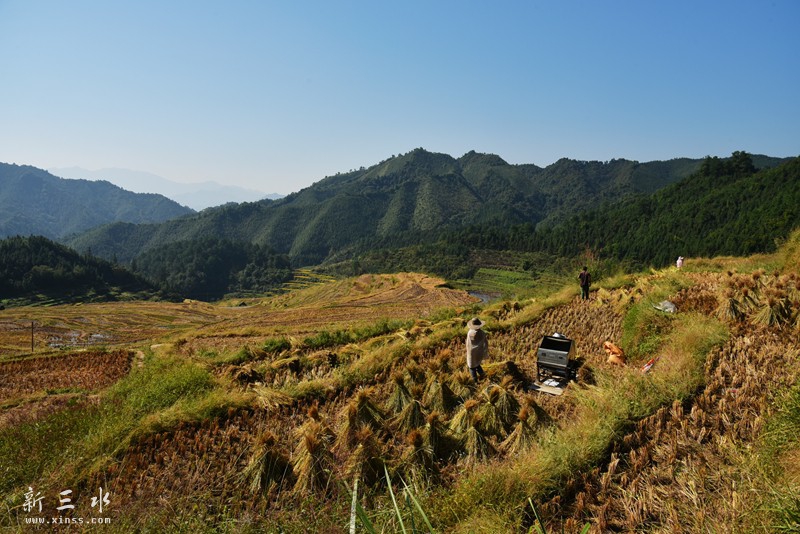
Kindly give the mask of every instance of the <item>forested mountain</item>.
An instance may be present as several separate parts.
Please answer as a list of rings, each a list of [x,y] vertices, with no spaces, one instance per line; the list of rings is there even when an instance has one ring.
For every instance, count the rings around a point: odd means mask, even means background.
[[[58,239],[102,225],[118,221],[133,223],[160,222],[194,212],[161,195],[131,193],[107,182],[63,179],[35,167],[0,163],[0,238],[15,235],[40,235],[54,239]]]
[[[800,158],[795,158],[775,168],[757,172],[750,155],[737,151],[731,159],[707,158],[697,173],[650,196],[636,196],[608,209],[588,211],[573,217],[567,224],[549,231],[541,231],[528,247],[561,255],[572,255],[586,247],[602,251],[606,256],[621,259],[632,259],[657,265],[667,264],[679,256],[747,255],[774,250],[778,241],[786,238],[793,229],[800,227]]]
[[[537,228],[530,224],[486,227],[476,226],[441,233],[433,241],[390,252],[391,247],[383,245],[370,251],[362,246],[359,262],[382,271],[382,261],[391,269],[402,268],[416,257],[428,257],[433,250],[442,251],[442,258],[438,258],[435,272],[447,276],[449,265],[462,271],[469,268],[468,250],[489,250],[544,253],[553,257],[574,257],[589,250],[601,256],[634,264],[663,266],[672,262],[679,256],[747,255],[759,252],[769,252],[794,229],[800,227],[800,158],[790,159],[777,167],[757,171],[752,156],[736,151],[730,159],[706,158],[694,174],[651,195],[639,194],[600,208],[576,214],[556,226]]]
[[[615,270],[622,263],[634,268],[650,265],[663,266],[674,262],[678,255],[691,256],[744,255],[771,251],[796,228],[800,227],[800,158],[790,158],[777,167],[757,171],[757,165],[766,165],[762,157],[736,152],[729,158],[708,157],[701,162],[696,172],[685,179],[650,194],[635,194],[595,209],[575,214],[555,225],[512,224],[475,225],[426,234],[408,234],[403,237],[358,241],[331,258],[325,268],[333,273],[423,271],[451,279],[470,279],[482,267],[532,271],[532,274],[569,268],[565,259],[588,255]]]
[[[149,250],[132,265],[136,272],[90,255],[82,255],[67,247],[41,236],[15,237],[0,240],[0,302],[33,303],[52,300],[69,301],[93,301],[114,300],[135,294],[139,298],[157,296],[173,299],[190,298],[215,301],[228,293],[241,294],[251,292],[264,293],[293,278],[289,259],[258,245],[207,238]]]
[[[369,168],[329,177],[283,199],[220,207],[191,216],[158,224],[136,225],[119,223],[93,230],[67,242],[78,250],[90,250],[103,257],[117,256],[121,261],[130,261],[145,250],[171,243],[208,236],[265,245],[282,254],[287,254],[296,265],[317,264],[356,243],[384,241],[401,243],[413,236],[435,234],[444,229],[457,229],[472,225],[503,226],[523,223],[545,227],[559,222],[576,213],[638,194],[647,194],[687,176],[698,169],[703,160],[678,159],[665,162],[640,163],[631,161],[585,162],[563,159],[545,168],[529,165],[510,165],[496,155],[471,152],[459,158],[418,149],[404,155],[393,157]],[[778,164],[775,158],[764,158],[764,164]]]
[[[155,288],[143,279],[122,268],[107,261],[78,253],[66,247],[41,236],[22,237],[16,236],[0,241],[0,299],[5,300],[23,297],[28,301],[51,299],[109,300],[121,297],[124,293],[151,294],[155,292]]]
[[[265,247],[243,242],[235,242],[213,238],[202,238],[163,246],[148,250],[137,258],[132,266],[133,270],[158,284],[167,293],[202,300],[213,300],[221,298],[227,293],[241,294],[247,292],[264,293],[293,278],[289,258],[274,253]]]

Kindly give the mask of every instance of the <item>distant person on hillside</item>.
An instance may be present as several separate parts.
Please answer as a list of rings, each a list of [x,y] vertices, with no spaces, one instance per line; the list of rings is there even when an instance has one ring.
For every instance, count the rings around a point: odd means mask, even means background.
[[[482,361],[488,356],[488,340],[486,334],[481,329],[485,323],[476,317],[470,320],[467,324],[469,329],[466,340],[466,350],[467,366],[471,375],[473,380],[477,382],[479,378],[483,380],[485,373],[481,365]]]
[[[589,290],[591,283],[591,276],[586,266],[584,266],[578,277],[580,282],[581,291],[581,295],[582,299],[589,299]]]
[[[682,267],[684,260],[683,256],[679,256],[676,262],[676,265],[678,269],[682,268]]]

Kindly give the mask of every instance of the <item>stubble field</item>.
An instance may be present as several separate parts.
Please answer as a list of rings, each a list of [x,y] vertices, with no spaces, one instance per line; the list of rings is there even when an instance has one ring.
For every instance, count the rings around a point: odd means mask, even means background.
[[[68,484],[83,492],[102,487],[114,494],[116,530],[346,531],[353,488],[371,520],[392,531],[400,518],[432,521],[437,530],[459,532],[525,531],[534,524],[533,503],[548,528],[576,531],[587,523],[593,532],[644,530],[705,530],[722,526],[749,528],[754,524],[734,514],[741,506],[743,472],[776,400],[775,391],[792,386],[798,373],[793,330],[738,318],[725,327],[726,290],[744,282],[745,275],[672,270],[612,283],[581,302],[573,286],[547,299],[498,303],[478,309],[474,298],[423,275],[366,276],[309,287],[277,297],[213,305],[202,303],[127,303],[0,311],[1,368],[8,380],[1,390],[0,442],[6,457],[23,459],[25,451],[8,443],[38,433],[30,424],[66,417],[75,422],[75,432],[50,445],[72,449],[59,472],[42,446],[39,458],[3,475],[3,490],[13,495],[33,484],[52,489]],[[558,398],[531,391],[538,342],[556,331],[576,341],[580,366],[577,380]],[[491,348],[485,383],[473,384],[463,365],[465,320],[477,313],[486,319]],[[386,499],[387,483],[418,497],[425,511],[393,513]],[[766,286],[796,293],[796,279],[780,273],[748,277]],[[622,345],[628,353],[628,366],[609,365],[602,347],[606,340]],[[24,323],[41,324],[39,353],[25,357]],[[679,305],[677,317],[654,311],[651,305],[664,297]],[[98,437],[81,428],[81,417],[107,429]],[[25,513],[17,502],[5,524],[18,526]],[[52,348],[53,340],[78,339],[71,348]],[[657,361],[648,374],[639,369],[651,358]],[[703,518],[691,513],[691,506],[702,508]]]

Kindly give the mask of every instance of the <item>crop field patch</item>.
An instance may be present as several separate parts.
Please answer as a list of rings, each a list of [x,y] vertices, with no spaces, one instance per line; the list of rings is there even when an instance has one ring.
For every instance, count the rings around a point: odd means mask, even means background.
[[[246,343],[258,344],[272,336],[288,336],[300,339],[324,330],[348,329],[374,323],[380,319],[420,319],[444,308],[464,308],[474,305],[478,300],[464,292],[444,287],[442,279],[411,273],[401,273],[392,275],[366,275],[350,280],[332,282],[303,289],[297,292],[269,298],[242,309],[231,308],[222,310],[224,314],[218,320],[199,326],[186,336],[183,351],[187,354],[205,351],[224,352],[236,350]]]
[[[114,383],[127,374],[130,368],[132,353],[126,350],[117,350],[112,352],[96,351],[89,351],[30,358],[14,361],[0,362],[0,376],[4,377],[0,385],[0,427],[25,421],[35,421],[63,408],[81,397],[85,397],[89,392],[98,391]]]
[[[0,360],[31,354],[32,341],[34,353],[48,352],[56,348],[87,348],[93,346],[122,346],[158,338],[167,334],[189,330],[221,320],[229,310],[203,303],[133,302],[120,302],[80,305],[63,305],[48,307],[32,307],[10,308],[0,311]]]
[[[131,353],[125,350],[110,352],[79,352],[65,355],[31,358],[17,361],[0,363],[0,374],[4,379],[0,384],[0,402],[41,391],[67,389],[85,390],[89,391],[103,388],[115,382],[127,373],[130,367]]]
[[[421,350],[412,350],[406,358],[392,360],[353,390],[330,393],[328,399],[303,399],[287,402],[284,390],[334,378],[339,365],[357,364],[362,352],[349,353],[342,347],[287,356],[281,354],[259,362],[225,367],[226,375],[249,375],[258,366],[260,386],[241,386],[256,392],[259,406],[237,411],[225,418],[180,426],[172,432],[158,433],[132,446],[110,472],[96,474],[124,499],[124,507],[145,509],[164,499],[176,506],[188,506],[187,489],[196,486],[217,496],[236,515],[255,509],[267,514],[274,507],[288,506],[307,484],[333,484],[334,479],[349,480],[363,467],[365,480],[374,484],[379,474],[369,465],[361,465],[364,448],[400,467],[405,477],[432,476],[441,482],[456,480],[464,471],[482,460],[513,455],[524,443],[550,425],[559,426],[574,410],[572,395],[556,397],[529,392],[525,386],[535,377],[535,353],[542,336],[558,332],[573,338],[580,349],[578,354],[587,366],[603,365],[605,358],[601,341],[620,337],[621,315],[608,309],[577,299],[550,309],[534,321],[506,331],[490,333],[490,359],[485,363],[490,380],[474,385],[464,367],[463,337]],[[321,438],[329,452],[317,458],[329,472],[327,481],[306,481],[302,468],[284,468],[283,474],[263,486],[264,493],[249,491],[248,465],[264,454],[281,451],[289,458],[299,458],[308,452],[305,444]],[[446,446],[442,443],[431,468],[414,439],[427,439],[432,427],[450,436]],[[452,429],[465,424],[464,432],[480,433],[483,448],[465,450]],[[389,351],[405,341],[398,336],[388,336],[382,350]],[[501,416],[494,413],[505,402],[509,404]],[[523,423],[517,419],[522,408],[528,412]],[[492,427],[486,426],[491,418],[497,418]],[[271,446],[258,445],[267,439]],[[196,344],[210,340],[197,338]],[[241,344],[242,338],[230,338]]]
[[[589,520],[602,531],[631,531],[658,527],[670,531],[713,531],[720,525],[736,525],[743,519],[745,507],[752,498],[741,494],[741,475],[732,461],[738,447],[751,447],[764,429],[765,417],[770,411],[777,393],[794,384],[798,378],[798,351],[791,333],[778,334],[761,328],[750,328],[715,351],[706,363],[706,387],[686,406],[677,401],[643,420],[615,446],[608,463],[603,467],[578,475],[567,483],[567,498],[555,499],[542,507],[542,512],[552,517],[566,518],[565,526],[568,531]]]

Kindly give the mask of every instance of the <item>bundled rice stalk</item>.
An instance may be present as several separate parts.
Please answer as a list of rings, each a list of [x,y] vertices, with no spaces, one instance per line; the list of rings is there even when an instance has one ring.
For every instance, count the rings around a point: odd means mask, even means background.
[[[501,439],[504,435],[504,425],[497,408],[490,400],[481,404],[476,412],[476,416],[473,420],[483,434],[496,436]]]
[[[424,436],[420,431],[415,429],[410,432],[406,438],[406,441],[410,447],[404,454],[401,460],[402,469],[413,483],[421,484],[427,484],[434,476],[438,475],[438,469],[435,462],[432,450],[426,446]]]
[[[510,428],[514,423],[520,410],[520,404],[515,395],[512,388],[513,378],[509,376],[505,376],[500,385],[494,385],[489,399],[496,408],[497,414],[505,429]]]
[[[383,431],[385,421],[384,415],[375,404],[372,399],[372,388],[359,390],[352,400],[340,411],[340,427],[335,446],[337,450],[346,451],[357,443],[356,434],[362,426],[366,426],[377,432]]]
[[[424,368],[414,361],[411,361],[405,368],[406,376],[412,383],[417,384],[424,384],[426,377],[426,373]]]
[[[453,374],[449,385],[454,395],[463,401],[467,400],[472,394],[474,385],[471,376],[467,370],[462,370]]]
[[[392,377],[393,387],[392,392],[387,400],[387,410],[391,413],[400,413],[413,399],[413,397],[406,385],[403,375],[399,373],[394,373]]]
[[[475,417],[476,409],[479,405],[478,401],[474,399],[468,399],[462,406],[450,422],[449,427],[450,431],[457,436],[464,434],[469,427],[473,426],[473,421]]]
[[[471,424],[467,429],[463,435],[462,442],[466,456],[467,463],[471,463],[483,460],[494,454],[496,451],[491,443],[481,432],[477,425]]]
[[[753,291],[748,287],[743,287],[741,290],[741,301],[744,313],[749,313],[758,307],[758,298],[757,300],[758,293]]]
[[[356,478],[371,486],[378,482],[383,477],[384,471],[383,467],[384,463],[383,457],[384,451],[376,437],[374,432],[368,426],[362,426],[356,433],[357,444],[358,443],[346,460],[344,467],[345,474],[347,479],[351,479]]]
[[[451,359],[454,355],[453,351],[449,348],[445,348],[439,352],[439,353],[436,357],[439,367],[440,372],[448,374],[452,372]]]
[[[514,429],[502,443],[499,448],[503,452],[508,455],[515,455],[519,453],[527,451],[535,441],[535,436],[536,432],[535,428],[536,420],[535,412],[531,411],[527,405],[520,409],[518,416],[518,422]]]
[[[760,269],[752,273],[751,278],[752,282],[748,286],[756,295],[758,297],[762,289],[766,286],[764,280],[764,276],[765,272],[764,269]]]
[[[359,421],[364,422],[374,429],[379,429],[383,427],[385,418],[383,414],[373,400],[374,391],[371,387],[364,389],[360,389],[356,395],[353,402],[357,408],[357,412]]]
[[[720,304],[717,309],[716,314],[720,319],[732,322],[739,322],[743,320],[745,316],[745,306],[739,300],[735,298],[733,291],[727,290]]]
[[[241,474],[241,480],[248,485],[252,492],[267,494],[274,487],[280,486],[283,481],[292,475],[289,459],[278,447],[277,437],[269,431],[265,431],[257,439],[250,460]]]
[[[426,419],[426,423],[422,431],[423,439],[423,446],[438,460],[445,460],[451,457],[458,448],[457,441],[451,437],[441,419],[441,415],[437,412],[432,412]]]
[[[412,400],[393,420],[394,424],[403,431],[407,432],[413,429],[419,428],[425,424],[425,416],[420,402],[416,400]]]
[[[334,460],[331,448],[334,439],[334,435],[330,428],[317,417],[312,416],[308,421],[295,430],[294,435],[297,442],[293,456],[293,469],[296,479],[294,489],[295,495],[304,495],[320,491],[327,492],[334,467]]]
[[[770,294],[758,310],[751,318],[752,324],[761,325],[772,327],[781,327],[789,323],[791,316],[791,309],[787,307],[785,300]]]
[[[448,413],[454,408],[457,403],[456,395],[446,382],[442,382],[439,378],[434,376],[429,381],[428,386],[423,399],[427,406],[434,410],[444,413]]]
[[[792,325],[795,319],[795,305],[785,292],[781,292],[780,298],[778,303],[779,309],[780,328]]]

